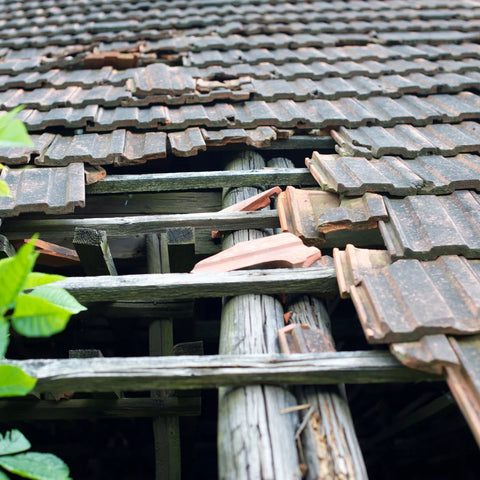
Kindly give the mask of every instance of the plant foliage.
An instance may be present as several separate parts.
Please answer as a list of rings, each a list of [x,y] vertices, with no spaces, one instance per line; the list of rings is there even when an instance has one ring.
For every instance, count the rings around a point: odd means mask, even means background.
[[[9,329],[10,325],[19,333],[28,337],[46,337],[63,331],[72,315],[86,309],[76,299],[65,290],[51,285],[51,283],[64,278],[58,275],[41,274],[32,272],[38,254],[34,250],[35,236],[32,241],[22,246],[14,257],[0,260],[0,358],[4,358],[9,342]],[[35,380],[17,367],[6,365],[0,365],[0,396],[24,395],[34,386]]]
[[[0,466],[9,472],[25,478],[36,480],[70,480],[70,474],[68,466],[58,457],[50,453],[24,452],[32,447],[29,442],[19,430],[13,430],[6,433],[3,437],[0,434]],[[0,470],[0,480],[9,479],[8,475],[4,472]]]
[[[5,357],[9,342],[9,330],[11,325],[17,332],[29,337],[44,337],[63,331],[72,314],[85,310],[67,291],[49,284],[65,278],[61,276],[32,272],[38,254],[34,250],[35,237],[21,248],[14,257],[0,260],[0,361]],[[0,466],[9,472],[21,477],[36,480],[69,480],[69,468],[60,458],[48,453],[26,452],[32,446],[19,430],[13,430],[0,437]],[[17,366],[0,364],[0,397],[26,395],[34,388],[36,380]],[[23,123],[19,120],[12,118],[24,107],[18,107],[0,118],[0,147],[34,146]],[[0,196],[10,195],[6,181],[0,180]],[[9,480],[9,476],[0,469],[0,480]]]

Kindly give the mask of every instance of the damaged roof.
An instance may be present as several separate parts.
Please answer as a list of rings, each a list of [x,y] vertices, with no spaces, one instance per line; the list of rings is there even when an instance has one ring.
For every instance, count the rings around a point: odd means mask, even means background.
[[[319,186],[311,191],[290,186],[279,195],[278,211],[284,239],[294,234],[308,245],[324,246],[341,229],[354,244],[357,229],[376,233],[383,245],[378,261],[369,254],[350,254],[336,262],[341,294],[351,294],[368,341],[399,344],[434,335],[467,335],[479,333],[480,251],[480,3],[473,0],[434,0],[348,1],[236,0],[226,3],[218,0],[132,1],[25,0],[14,3],[0,0],[0,114],[21,104],[25,107],[18,116],[32,135],[33,147],[0,149],[0,163],[8,166],[1,175],[9,184],[13,196],[0,199],[0,217],[11,217],[23,212],[65,214],[85,205],[85,174],[97,167],[98,179],[106,175],[100,167],[131,167],[144,163],[177,171],[180,159],[232,145],[261,150],[279,142],[326,138],[336,151],[310,153],[305,163]],[[463,365],[480,399],[478,369],[469,368],[471,349],[480,352],[479,343],[461,339],[456,342],[458,355],[468,355]],[[356,265],[344,276],[343,264]],[[269,262],[282,265],[282,258],[274,257]]]

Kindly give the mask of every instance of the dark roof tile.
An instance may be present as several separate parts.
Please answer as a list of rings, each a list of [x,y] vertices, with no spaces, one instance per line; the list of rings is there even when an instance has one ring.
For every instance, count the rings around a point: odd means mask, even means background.
[[[182,131],[171,133],[168,134],[168,139],[173,153],[178,156],[184,157],[197,155],[199,151],[203,151],[206,150],[206,144],[200,129],[196,127],[194,128],[188,128]]]
[[[352,130],[341,127],[338,132],[331,132],[339,146],[339,151],[345,154],[355,156],[364,156],[368,158],[377,158],[387,155],[399,155],[406,158],[413,158],[427,154],[437,154],[451,156],[461,153],[476,152],[480,149],[480,125],[475,122],[468,121],[457,124],[435,124],[424,127],[414,127],[410,125],[400,125],[387,129],[380,127],[362,127]]]
[[[69,213],[73,211],[75,206],[85,206],[84,171],[83,164],[78,163],[64,167],[56,168],[14,169],[4,168],[1,175],[2,180],[6,181],[10,188],[11,197],[0,197],[0,216],[5,217],[15,216],[22,212],[42,212],[54,214]]]
[[[417,340],[426,335],[445,333],[473,334],[479,332],[478,313],[480,309],[480,280],[472,266],[477,261],[469,261],[462,257],[452,256],[442,256],[435,261],[429,262],[421,262],[417,260],[400,260],[390,265],[363,275],[361,281],[350,288],[350,293],[360,319],[365,335],[370,343],[404,342]]]
[[[459,190],[451,194],[442,196],[426,195],[420,195],[408,197],[404,199],[385,199],[390,220],[378,223],[387,248],[393,258],[416,258],[424,260],[434,259],[441,255],[462,255],[468,258],[478,258],[480,254],[480,207],[478,194],[464,190]]]

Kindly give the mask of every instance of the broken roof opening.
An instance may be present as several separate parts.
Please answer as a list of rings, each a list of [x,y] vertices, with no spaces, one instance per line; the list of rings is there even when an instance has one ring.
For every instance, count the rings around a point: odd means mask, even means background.
[[[5,427],[19,425],[36,441],[68,461],[74,478],[246,478],[318,478],[325,469],[332,478],[449,479],[480,477],[478,398],[478,258],[480,170],[478,133],[480,52],[478,30],[480,9],[476,1],[421,0],[412,8],[411,2],[238,0],[225,4],[216,0],[133,2],[25,0],[0,7],[0,111],[25,104],[20,116],[32,135],[34,148],[0,151],[14,197],[1,199],[0,256],[9,256],[37,231],[41,235],[39,264],[46,272],[66,274],[65,287],[90,305],[59,336],[36,341],[13,334],[7,362],[17,361],[39,376],[37,397],[1,400],[0,416]],[[272,189],[279,195],[250,212],[229,207]],[[224,264],[226,258],[238,270],[201,273],[201,267]],[[289,322],[288,347],[281,356],[277,333]],[[291,240],[279,254],[272,245],[287,236]]]

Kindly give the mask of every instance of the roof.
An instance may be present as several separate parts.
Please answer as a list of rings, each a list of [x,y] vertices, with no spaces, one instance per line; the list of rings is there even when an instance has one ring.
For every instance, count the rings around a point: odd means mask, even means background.
[[[101,259],[109,245],[115,243],[114,260],[144,258],[148,242],[160,232],[172,234],[166,251],[185,252],[196,261],[221,249],[211,238],[211,231],[258,229],[271,232],[279,228],[322,250],[322,262],[311,267],[324,271],[330,297],[336,275],[343,298],[350,296],[367,341],[386,345],[407,366],[443,374],[480,444],[478,357],[480,326],[478,291],[480,283],[480,3],[476,0],[389,0],[302,1],[298,0],[172,0],[137,1],[105,0],[0,0],[0,113],[24,104],[18,117],[25,123],[35,146],[0,150],[1,175],[10,185],[12,197],[0,198],[1,233],[14,244],[37,232],[52,241],[74,247],[74,233],[84,226],[100,232],[96,252]],[[247,184],[238,198],[278,185],[286,188],[278,197],[278,212],[209,212],[226,206],[228,195]],[[272,151],[295,160],[266,163],[252,154],[245,172],[218,172],[217,151],[257,152],[271,159]],[[290,285],[280,273],[274,290],[297,293],[305,284],[296,268]],[[188,272],[179,255],[150,273],[161,275],[170,269]],[[139,295],[147,304],[156,282],[131,264],[127,267],[152,289]],[[107,278],[105,289],[117,296],[121,283],[135,299],[128,280]],[[87,295],[96,288],[87,277],[68,282],[88,285]],[[184,299],[195,297],[195,280],[190,280]],[[224,261],[243,247],[221,252],[217,262]],[[249,250],[260,244],[268,252],[268,239],[262,239]],[[271,262],[285,266],[271,251]],[[309,260],[288,263],[310,266]],[[161,288],[175,288],[164,279]],[[336,270],[332,270],[330,254],[334,255]],[[244,266],[253,266],[250,253]],[[269,342],[277,333],[265,332]]]

